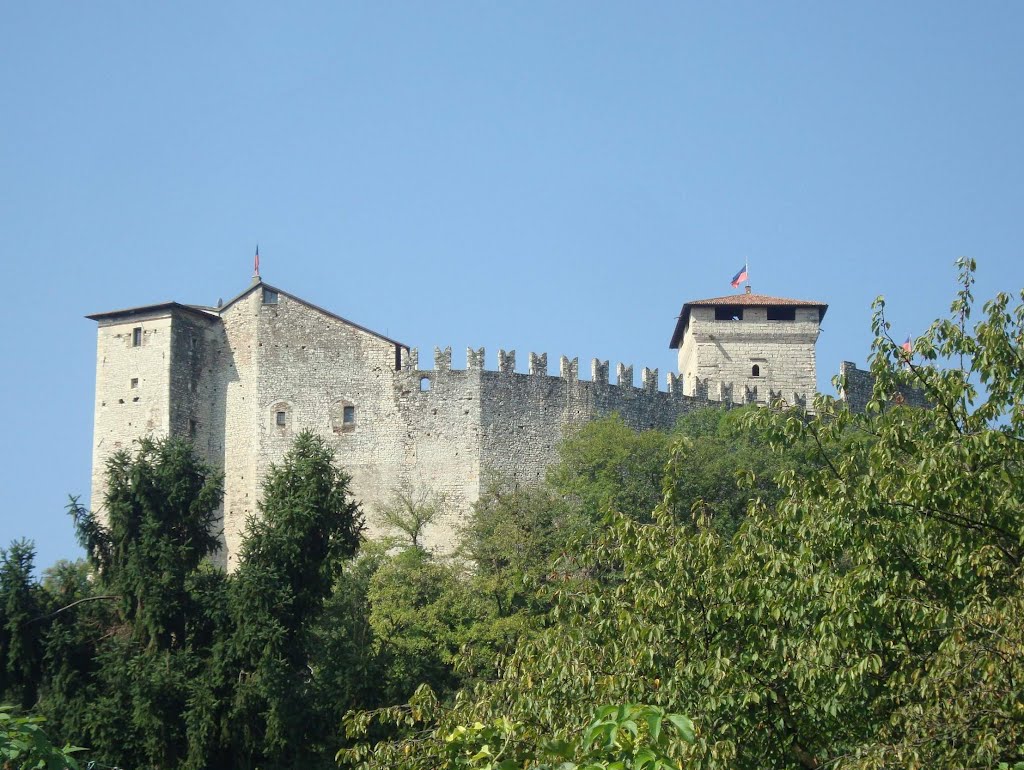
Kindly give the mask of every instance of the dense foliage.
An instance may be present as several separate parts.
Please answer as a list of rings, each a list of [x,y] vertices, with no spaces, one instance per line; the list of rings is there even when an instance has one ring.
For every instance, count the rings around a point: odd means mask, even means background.
[[[108,491],[103,512],[89,512],[73,501],[71,509],[88,564],[59,564],[47,572],[41,585],[33,581],[31,547],[17,542],[5,553],[0,570],[0,597],[4,607],[0,653],[5,661],[2,695],[48,716],[52,732],[89,747],[91,760],[127,768],[286,767],[327,764],[336,742],[329,738],[344,708],[363,701],[338,702],[317,678],[318,621],[340,575],[357,550],[362,524],[361,512],[348,494],[348,477],[338,469],[321,439],[302,434],[282,463],[267,474],[259,515],[248,523],[242,565],[229,576],[206,561],[218,549],[217,514],[222,481],[180,441],[142,439],[133,453],[119,452],[107,464]]]

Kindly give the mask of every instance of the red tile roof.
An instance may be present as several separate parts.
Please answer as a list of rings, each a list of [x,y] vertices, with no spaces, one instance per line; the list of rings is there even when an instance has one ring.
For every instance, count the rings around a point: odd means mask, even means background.
[[[821,302],[800,300],[788,298],[773,297],[768,295],[740,293],[721,297],[690,301],[684,305],[684,309],[689,306],[707,306],[730,305],[755,306],[783,306],[827,308],[827,304]]]
[[[819,309],[819,321],[823,318],[828,307],[825,303],[749,293],[739,293],[731,295],[691,301],[684,304],[670,342],[670,348],[678,348],[689,321],[690,309],[696,306],[734,306],[757,307],[814,307]]]

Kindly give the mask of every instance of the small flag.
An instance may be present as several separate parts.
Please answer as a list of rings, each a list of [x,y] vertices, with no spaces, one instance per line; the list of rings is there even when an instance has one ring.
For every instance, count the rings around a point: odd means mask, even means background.
[[[734,288],[738,288],[741,283],[748,280],[748,269],[746,264],[735,274],[731,281],[731,286]]]
[[[905,352],[910,353],[912,352],[912,342],[909,334],[901,347]]]
[[[257,244],[255,253],[254,264],[254,275],[259,277],[259,257],[258,244]]]

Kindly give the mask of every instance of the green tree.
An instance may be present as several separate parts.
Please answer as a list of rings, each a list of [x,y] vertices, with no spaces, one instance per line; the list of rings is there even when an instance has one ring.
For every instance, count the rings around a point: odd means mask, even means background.
[[[41,629],[38,623],[44,607],[43,593],[33,577],[35,550],[27,540],[17,540],[6,550],[0,549],[0,697],[15,700],[24,710],[35,707],[43,657]]]
[[[174,439],[157,440],[142,438],[134,455],[124,450],[113,454],[107,462],[107,490],[102,514],[88,510],[73,500],[70,508],[81,541],[98,576],[118,596],[123,617],[130,623],[134,637],[141,645],[166,650],[184,645],[188,620],[196,611],[187,583],[200,564],[219,547],[219,536],[215,526],[223,489],[221,476],[194,456],[190,443]]]
[[[97,601],[71,603],[54,616],[47,637],[46,711],[65,735],[70,729],[106,761],[131,766],[174,767],[188,751],[183,715],[188,709],[190,682],[201,676],[209,650],[210,631],[204,627],[206,594],[197,590],[196,577],[203,562],[220,544],[214,527],[222,492],[221,476],[198,459],[187,442],[173,439],[156,440],[140,439],[136,453],[119,452],[109,459],[103,514],[85,509],[73,500],[69,508],[98,584]],[[85,589],[74,570],[63,569],[54,576],[59,596],[69,599]],[[109,600],[112,607],[94,607]]]
[[[654,430],[638,432],[627,425],[618,414],[591,422],[564,440],[560,448],[559,462],[548,471],[547,481],[549,486],[592,522],[599,521],[605,512],[613,510],[639,518],[648,517],[661,498],[662,473],[669,456],[670,438],[665,432]]]
[[[524,611],[531,615],[538,610],[536,584],[550,573],[571,542],[585,534],[592,523],[563,497],[546,486],[511,487],[501,479],[493,479],[474,505],[470,516],[460,535],[460,555],[472,564],[475,590],[492,597],[498,616],[510,617]]]
[[[280,465],[272,466],[264,481],[259,513],[249,521],[237,572],[231,578],[228,597],[231,633],[220,638],[208,681],[196,683],[189,720],[191,767],[283,768],[318,766],[330,755],[323,743],[344,704],[338,704],[318,686],[317,622],[345,563],[358,549],[363,522],[358,504],[350,497],[348,476],[335,465],[333,451],[318,437],[308,432],[300,434]]]
[[[383,675],[381,681],[385,703],[401,702],[409,698],[419,684],[428,683],[436,692],[445,695],[455,690],[463,681],[455,669],[461,646],[470,642],[473,629],[489,619],[488,605],[473,594],[471,585],[454,565],[437,561],[419,549],[410,548],[386,560],[374,574],[369,584],[370,623],[374,636],[374,647]]]
[[[672,474],[663,476],[663,482],[671,485],[671,512],[679,520],[689,519],[696,513],[708,517],[715,528],[725,535],[732,535],[743,521],[753,501],[772,507],[783,497],[784,490],[777,482],[779,475],[788,469],[800,472],[814,468],[818,462],[814,448],[804,439],[772,451],[766,432],[748,418],[759,410],[757,406],[728,409],[702,409],[682,416],[673,431]],[[741,477],[750,483],[740,483]]]
[[[437,521],[446,511],[448,499],[442,494],[427,488],[416,488],[409,484],[403,484],[395,489],[387,500],[378,506],[379,517],[384,526],[393,532],[397,532],[412,548],[423,549],[422,539],[426,528]]]

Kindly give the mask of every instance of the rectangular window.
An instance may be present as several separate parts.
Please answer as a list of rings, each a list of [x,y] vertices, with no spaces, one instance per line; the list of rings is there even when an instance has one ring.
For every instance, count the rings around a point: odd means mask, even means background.
[[[279,292],[264,288],[263,290],[262,301],[264,305],[274,305],[278,304],[279,298],[278,293]]]
[[[132,347],[138,347],[142,345],[142,327],[135,327],[132,331]]]
[[[743,310],[742,306],[730,306],[723,305],[715,307],[715,320],[720,321],[739,320],[743,320]]]
[[[767,307],[767,320],[772,321],[796,321],[795,307]]]
[[[131,378],[130,382],[130,386],[133,390],[137,388],[139,383],[139,379],[137,378]]]
[[[279,427],[285,427],[287,422],[287,415],[285,411],[276,411],[276,425]]]
[[[196,437],[197,429],[197,422],[193,419],[188,419],[188,434],[190,439],[194,439]]]
[[[355,425],[355,406],[345,406],[343,412],[343,425]]]

